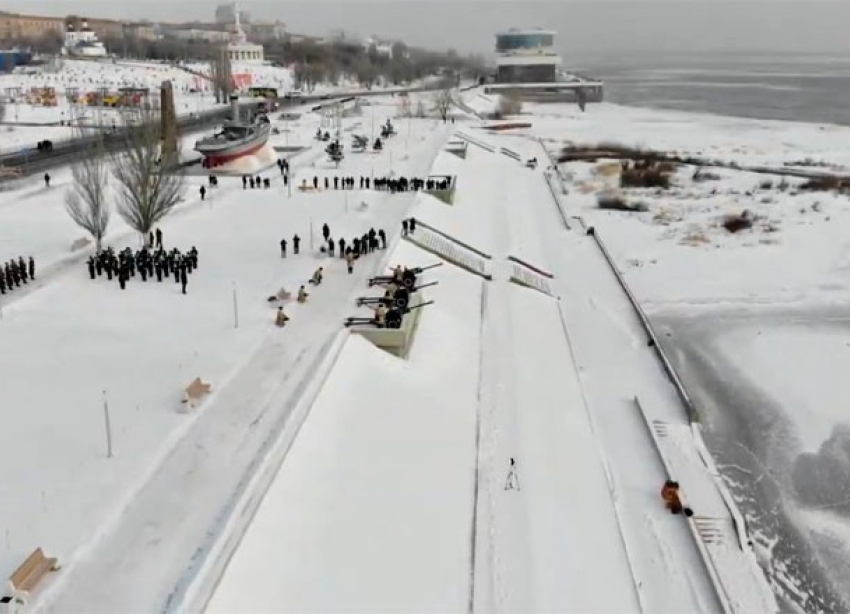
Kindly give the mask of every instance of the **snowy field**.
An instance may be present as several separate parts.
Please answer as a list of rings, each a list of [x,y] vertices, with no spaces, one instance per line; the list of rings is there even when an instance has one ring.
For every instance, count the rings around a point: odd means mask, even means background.
[[[187,515],[180,505],[207,505],[207,517],[193,513],[201,537],[265,436],[251,429],[252,420],[269,428],[275,412],[265,408],[276,373],[303,370],[346,313],[347,296],[369,269],[379,267],[378,256],[367,256],[355,276],[347,276],[342,260],[328,261],[317,255],[321,224],[327,222],[336,236],[350,237],[380,226],[393,236],[410,201],[403,195],[358,190],[309,194],[285,189],[276,166],[260,175],[272,178],[272,189],[243,192],[240,178],[223,178],[202,204],[198,192],[206,177],[189,177],[185,200],[162,225],[166,247],[199,248],[200,268],[190,276],[187,296],[180,295],[180,284],[130,281],[125,292],[103,278],[89,280],[83,261],[87,254],[70,254],[70,245],[81,235],[62,208],[70,171],[58,171],[49,190],[35,183],[16,192],[4,192],[0,201],[3,259],[32,254],[38,263],[38,287],[17,290],[2,297],[4,395],[3,416],[12,445],[3,446],[0,474],[0,500],[17,502],[0,508],[5,535],[0,555],[0,573],[7,576],[36,545],[59,555],[65,563],[61,578],[41,594],[51,608],[90,610],[96,602],[107,612],[133,605],[147,611],[161,605],[198,543],[165,532]],[[345,133],[346,159],[337,171],[311,139],[320,118],[306,113],[300,120],[277,126],[290,129],[289,144],[314,147],[292,158],[294,184],[318,176],[346,174],[426,173],[446,133],[432,121],[396,122],[401,136],[389,140],[382,154],[350,154]],[[203,481],[190,499],[158,504],[147,496],[175,471],[184,471],[167,488],[189,496],[196,457],[183,466],[170,465],[180,450],[199,451],[213,444],[226,462],[215,480]],[[282,287],[294,293],[321,264],[327,280],[308,304],[289,306],[290,325],[283,331],[273,327],[274,311],[265,298]],[[213,395],[195,413],[180,413],[182,389],[196,376],[212,384]],[[115,247],[138,246],[138,239],[115,214],[106,243]],[[158,560],[156,572],[147,581],[132,573],[112,582],[102,575]],[[245,419],[243,436],[228,442],[203,440],[212,425],[239,430]],[[116,455],[107,459],[103,426],[103,401],[109,404]],[[279,241],[301,235],[302,255],[281,260]],[[123,523],[134,516],[164,532],[159,538]],[[396,112],[393,101],[375,108],[381,122]],[[241,413],[227,412],[240,397]],[[238,328],[234,328],[234,301],[238,302]],[[155,513],[168,513],[169,519],[149,518]],[[48,449],[57,462],[43,462]],[[108,563],[114,556],[125,561],[120,565]],[[346,127],[364,120],[345,120]],[[127,545],[123,538],[143,540]],[[141,556],[147,548],[154,560]],[[161,561],[175,559],[171,568]]]

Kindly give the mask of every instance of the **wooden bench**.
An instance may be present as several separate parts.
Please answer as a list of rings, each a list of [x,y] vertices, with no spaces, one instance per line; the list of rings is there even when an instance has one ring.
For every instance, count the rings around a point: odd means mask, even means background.
[[[28,597],[29,593],[38,585],[47,573],[58,570],[59,566],[56,558],[48,558],[44,555],[43,550],[39,547],[25,560],[9,578],[9,586],[14,596]]]

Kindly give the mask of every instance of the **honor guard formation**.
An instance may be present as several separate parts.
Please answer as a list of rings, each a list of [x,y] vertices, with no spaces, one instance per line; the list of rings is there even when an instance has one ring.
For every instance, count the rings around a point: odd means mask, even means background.
[[[0,267],[0,294],[5,294],[35,279],[35,261],[31,256],[27,261],[21,256],[16,260],[13,258]]]

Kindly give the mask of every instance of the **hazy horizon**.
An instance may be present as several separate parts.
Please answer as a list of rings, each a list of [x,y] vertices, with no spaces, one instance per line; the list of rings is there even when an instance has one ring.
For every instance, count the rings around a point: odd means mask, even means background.
[[[663,52],[688,53],[785,53],[850,54],[850,37],[846,36],[846,24],[850,15],[850,0],[779,1],[775,0],[511,0],[244,0],[239,4],[257,20],[280,19],[294,33],[323,35],[338,28],[357,35],[375,34],[420,46],[487,54],[492,50],[494,32],[510,27],[542,26],[557,30],[559,48],[572,55]],[[110,0],[6,0],[0,3],[0,10],[61,16],[73,14],[124,20],[181,21],[212,21],[218,1],[198,0],[178,3],[162,0],[133,3]]]

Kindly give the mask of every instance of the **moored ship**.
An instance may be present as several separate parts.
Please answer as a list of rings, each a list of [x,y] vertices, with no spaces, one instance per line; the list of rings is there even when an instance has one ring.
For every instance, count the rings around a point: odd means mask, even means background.
[[[211,168],[257,152],[267,143],[270,132],[270,124],[268,118],[262,114],[257,114],[253,119],[246,121],[241,118],[238,100],[237,96],[231,96],[232,118],[224,122],[221,130],[215,134],[201,139],[196,142],[194,149],[205,157],[204,167]]]

